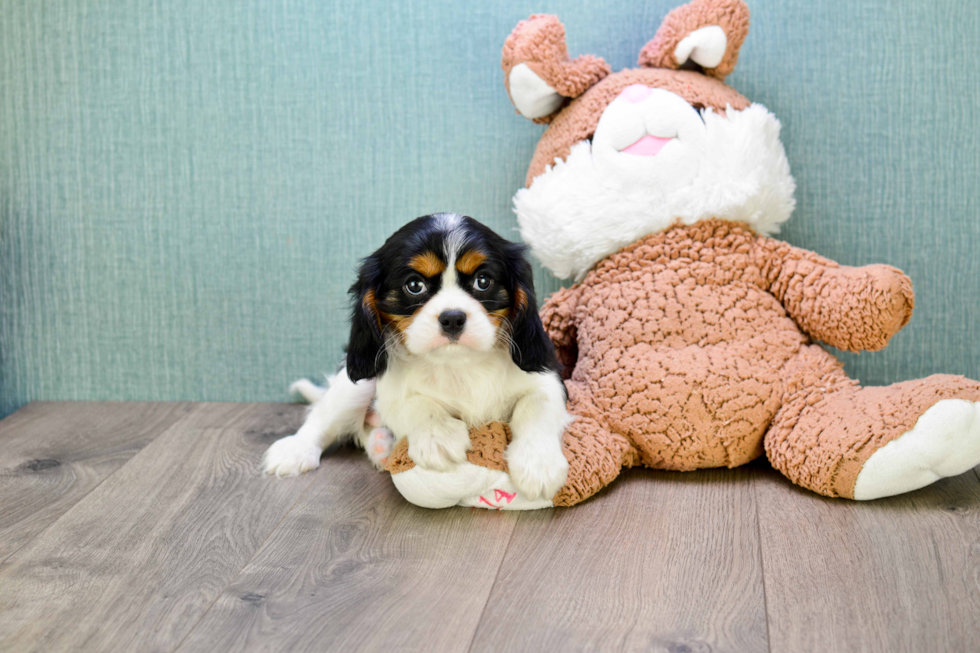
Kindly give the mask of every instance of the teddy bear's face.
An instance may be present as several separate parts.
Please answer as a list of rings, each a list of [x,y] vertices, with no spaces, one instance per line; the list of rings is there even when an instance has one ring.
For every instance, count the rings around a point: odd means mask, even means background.
[[[594,126],[583,126],[583,136],[572,138],[566,156],[556,157],[532,179],[529,187],[518,191],[513,200],[523,239],[542,263],[557,277],[579,280],[597,262],[642,237],[679,225],[715,218],[745,222],[761,233],[772,233],[791,215],[795,187],[779,136],[780,123],[764,106],[756,104],[719,110],[710,105],[702,109],[675,91],[656,84],[663,76],[649,74],[657,71],[626,70],[609,76],[557,115],[539,145],[539,151],[550,147],[553,133],[562,137],[596,93],[611,98],[597,113]],[[672,71],[682,82],[684,71]]]
[[[580,279],[595,263],[640,238],[674,226],[714,218],[745,222],[760,233],[774,233],[792,211],[795,187],[779,136],[780,122],[764,107],[752,103],[722,81],[736,65],[738,50],[748,30],[748,11],[742,0],[696,0],[671,12],[640,56],[640,67],[611,73],[603,60],[587,55],[569,61],[562,26],[554,16],[536,15],[518,25],[505,44],[502,63],[508,90],[518,110],[532,111],[526,116],[549,126],[539,142],[528,172],[526,186],[515,195],[514,203],[523,239],[548,269],[559,278]]]
[[[630,186],[658,188],[661,193],[668,194],[691,183],[697,177],[704,154],[705,136],[705,123],[699,110],[681,97],[669,91],[640,84],[632,84],[622,91],[602,113],[591,142],[591,151],[597,175],[620,181],[627,193]]]

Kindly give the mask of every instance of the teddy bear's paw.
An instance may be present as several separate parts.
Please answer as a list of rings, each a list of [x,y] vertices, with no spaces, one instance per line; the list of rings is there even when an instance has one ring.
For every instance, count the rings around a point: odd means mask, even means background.
[[[912,429],[878,449],[864,464],[855,482],[854,499],[867,500],[904,493],[926,486],[942,478],[959,475],[980,464],[980,403],[957,399],[948,399],[937,402],[921,415]]]
[[[296,435],[292,435],[278,440],[271,445],[264,455],[262,465],[265,474],[280,477],[296,476],[319,466],[322,449],[315,444]]]
[[[449,471],[457,465],[465,462],[470,447],[469,430],[461,420],[451,419],[427,433],[412,434],[409,438],[409,457],[421,468],[436,471]]]
[[[508,447],[506,453],[509,474],[514,485],[526,500],[551,499],[566,482],[568,471],[568,463],[559,445],[530,437],[515,439]]]
[[[365,447],[367,455],[373,464],[379,469],[383,469],[387,462],[395,442],[394,434],[387,428],[383,427],[379,427],[371,430]]]

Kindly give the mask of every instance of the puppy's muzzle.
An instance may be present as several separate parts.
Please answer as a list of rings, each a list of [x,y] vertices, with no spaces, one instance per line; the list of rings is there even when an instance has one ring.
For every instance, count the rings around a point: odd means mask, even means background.
[[[452,340],[457,340],[465,328],[466,318],[466,314],[460,310],[448,310],[442,312],[439,316],[438,320],[443,333]]]

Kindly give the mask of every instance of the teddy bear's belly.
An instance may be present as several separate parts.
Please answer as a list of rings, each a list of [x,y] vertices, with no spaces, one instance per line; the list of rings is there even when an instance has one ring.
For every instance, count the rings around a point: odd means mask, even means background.
[[[762,438],[782,402],[784,367],[808,340],[773,297],[757,287],[735,284],[728,286],[700,287],[670,296],[635,302],[625,319],[609,314],[594,333],[580,333],[580,360],[573,378],[583,381],[591,388],[596,405],[611,430],[627,436],[639,450],[644,466],[678,470],[741,465],[763,454]],[[582,340],[594,343],[582,352]]]

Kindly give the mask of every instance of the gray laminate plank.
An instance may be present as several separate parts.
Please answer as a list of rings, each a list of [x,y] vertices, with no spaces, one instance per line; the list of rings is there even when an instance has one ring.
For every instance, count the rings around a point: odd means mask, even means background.
[[[980,651],[980,482],[973,472],[944,480],[917,492],[869,502],[826,499],[792,485],[770,468],[761,472],[756,482],[758,498],[771,645],[774,651]]]
[[[213,404],[196,406],[193,412],[171,426],[25,547],[13,555],[0,573],[0,650],[80,651],[91,650],[172,650],[256,551],[312,481],[313,475],[279,481],[259,476],[260,453],[272,440],[295,429],[302,420],[302,408],[276,404]]]
[[[13,553],[31,540],[173,423],[190,411],[192,405],[187,403],[123,403],[39,402],[30,404],[0,422],[0,561],[0,565]]]
[[[474,651],[615,650],[766,651],[767,643],[763,587],[755,501],[748,474],[742,470],[719,470],[676,474],[633,469],[592,500],[570,509],[522,514],[473,642]]]
[[[462,651],[469,645],[518,515],[473,509],[426,510],[410,505],[397,494],[388,475],[371,470],[360,452],[342,451],[325,459],[308,491],[233,584],[229,586],[179,650],[185,651],[248,650],[321,651],[389,650]]]

